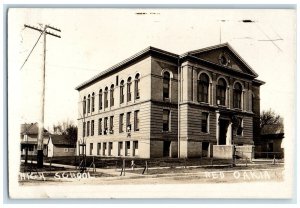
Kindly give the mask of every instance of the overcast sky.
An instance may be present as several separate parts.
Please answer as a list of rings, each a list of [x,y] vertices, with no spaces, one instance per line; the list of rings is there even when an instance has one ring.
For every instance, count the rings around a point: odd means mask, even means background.
[[[69,119],[77,123],[79,94],[75,89],[76,86],[102,71],[151,45],[178,54],[220,43],[220,27],[221,29],[221,43],[228,42],[260,76],[257,78],[266,82],[261,88],[261,109],[263,110],[271,108],[285,118],[286,124],[292,124],[294,117],[295,89],[296,33],[295,11],[290,10],[184,10],[172,9],[168,10],[144,9],[43,9],[15,9],[9,11],[8,35],[9,61],[9,96],[20,123],[37,121],[39,113],[40,74],[42,69],[42,39],[36,47],[22,69],[20,68],[39,36],[39,32],[24,27],[25,23],[39,28],[39,24],[48,24],[61,29],[61,39],[47,35],[45,127],[52,128],[53,124]],[[242,19],[252,19],[255,23],[243,23]],[[135,14],[141,12],[147,14],[141,15]],[[11,97],[16,92],[19,96]],[[266,41],[274,38],[274,42]]]

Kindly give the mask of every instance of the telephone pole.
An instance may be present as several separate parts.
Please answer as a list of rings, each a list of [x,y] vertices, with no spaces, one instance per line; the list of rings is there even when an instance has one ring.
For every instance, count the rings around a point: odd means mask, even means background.
[[[43,143],[44,123],[44,111],[45,91],[45,80],[46,60],[46,35],[50,35],[58,38],[62,37],[49,31],[50,30],[54,30],[58,32],[61,32],[61,30],[57,28],[53,27],[49,25],[44,25],[44,28],[42,29],[32,26],[24,24],[25,27],[35,30],[40,32],[44,39],[43,44],[43,66],[41,79],[42,81],[42,93],[40,102],[41,106],[40,111],[40,117],[38,123],[38,130],[37,149],[37,167],[42,169],[43,165]]]

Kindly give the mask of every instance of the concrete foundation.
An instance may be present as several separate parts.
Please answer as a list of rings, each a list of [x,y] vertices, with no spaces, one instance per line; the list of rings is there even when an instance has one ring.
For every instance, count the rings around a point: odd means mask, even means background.
[[[233,158],[234,150],[234,146],[232,145],[213,145],[213,158],[220,159],[231,159]]]

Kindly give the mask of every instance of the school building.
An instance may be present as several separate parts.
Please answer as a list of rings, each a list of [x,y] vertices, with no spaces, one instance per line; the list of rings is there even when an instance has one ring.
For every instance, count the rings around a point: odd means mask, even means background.
[[[179,55],[153,47],[149,47],[93,77],[76,87],[79,93],[78,137],[77,154],[86,152],[86,155],[114,157],[138,157],[143,158],[164,157],[198,157],[231,158],[234,150],[247,157],[253,157],[253,149],[254,139],[259,137],[260,86],[265,83],[257,79],[258,75],[238,54],[229,44],[225,43],[210,47],[192,51]]]

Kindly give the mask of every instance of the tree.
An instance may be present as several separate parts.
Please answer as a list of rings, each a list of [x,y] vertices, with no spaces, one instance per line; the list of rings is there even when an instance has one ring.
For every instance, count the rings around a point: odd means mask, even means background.
[[[275,113],[272,109],[270,109],[262,112],[260,116],[260,121],[261,133],[268,134],[282,133],[283,131],[283,118],[279,115]]]
[[[53,126],[53,130],[55,134],[63,135],[67,136],[66,137],[70,142],[70,144],[76,144],[77,140],[77,135],[78,129],[76,125],[74,125],[72,121],[67,120],[67,121],[60,122],[54,125]]]
[[[67,137],[68,139],[70,142],[70,143],[75,145],[77,141],[77,134],[78,130],[77,126],[70,124],[72,125],[69,125],[65,131],[64,130],[63,135],[66,135],[66,139]]]

